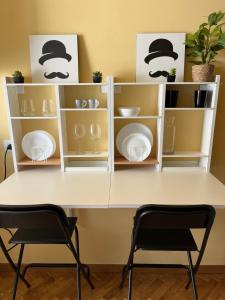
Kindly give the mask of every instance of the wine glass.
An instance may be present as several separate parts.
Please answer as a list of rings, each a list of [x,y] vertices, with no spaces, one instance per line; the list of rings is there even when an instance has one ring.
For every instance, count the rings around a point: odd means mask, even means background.
[[[42,112],[43,116],[50,117],[50,116],[54,116],[54,107],[53,100],[51,99],[43,99],[42,106]]]
[[[84,124],[76,123],[74,125],[74,138],[76,142],[77,140],[78,146],[78,152],[79,154],[83,153],[81,151],[81,139],[84,138],[86,132]]]
[[[35,112],[35,109],[33,99],[23,99],[21,105],[21,112],[22,116],[28,117],[30,116],[34,116]]]
[[[98,153],[97,150],[97,142],[101,137],[101,127],[100,125],[95,123],[91,123],[90,128],[90,136],[91,138],[94,142],[94,150],[95,148],[94,152],[97,153]]]

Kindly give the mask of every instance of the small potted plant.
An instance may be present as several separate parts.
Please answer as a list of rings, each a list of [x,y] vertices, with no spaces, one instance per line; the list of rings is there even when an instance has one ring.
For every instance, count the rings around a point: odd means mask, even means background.
[[[24,78],[21,71],[16,70],[13,74],[12,73],[14,83],[24,83]]]
[[[175,82],[176,78],[176,68],[171,68],[169,71],[169,75],[167,77],[167,82]]]
[[[213,80],[214,67],[213,63],[216,56],[220,50],[225,49],[225,33],[222,28],[223,22],[221,22],[225,15],[224,12],[219,11],[211,13],[208,17],[207,22],[201,24],[196,32],[192,34],[188,34],[186,40],[185,44],[187,49],[187,55],[190,59],[190,62],[194,64],[192,67],[192,75],[193,81],[198,82],[208,82]]]
[[[95,71],[97,72],[93,72],[92,79],[93,77],[93,82],[96,83],[101,83],[102,81],[102,73],[99,71]]]

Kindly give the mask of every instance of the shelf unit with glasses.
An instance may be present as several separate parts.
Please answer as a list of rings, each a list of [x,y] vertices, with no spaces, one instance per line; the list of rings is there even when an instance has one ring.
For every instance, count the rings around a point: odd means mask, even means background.
[[[36,167],[41,166],[41,167],[50,166],[60,167],[60,152],[59,141],[56,103],[55,86],[48,84],[38,84],[32,83],[16,84],[12,82],[12,78],[8,77],[4,77],[4,91],[8,115],[10,137],[12,144],[12,150],[14,169],[16,172],[26,168]],[[21,142],[25,134],[35,130],[43,130],[48,132],[54,137],[56,144],[56,150],[53,156],[47,160],[39,161],[32,160],[26,157],[22,150]],[[47,115],[47,105],[49,105],[49,111]]]
[[[177,82],[173,83],[139,82],[115,82],[113,77],[109,76],[106,82],[97,84],[93,83],[54,84],[36,83],[13,84],[11,78],[5,77],[4,82],[4,88],[8,114],[10,134],[13,148],[13,158],[15,171],[19,171],[24,168],[49,166],[50,165],[60,167],[62,171],[102,170],[112,172],[121,168],[149,166],[160,172],[165,167],[198,167],[208,172],[210,168],[218,96],[220,81],[220,76],[216,76],[214,82]],[[150,128],[153,134],[153,147],[148,158],[140,162],[127,160],[119,154],[116,145],[116,135],[125,124],[140,123]],[[23,137],[27,132],[42,129],[52,134],[56,141],[56,151],[53,157],[45,161],[37,162],[26,158],[22,151],[21,142]],[[166,121],[170,116],[175,118],[175,129],[174,150],[169,153],[165,151],[165,140],[167,136]],[[134,117],[122,117],[117,110],[121,106],[140,106],[140,113]],[[195,107],[194,103],[196,90],[207,90],[206,106],[202,107]],[[87,106],[83,108],[77,107],[74,99],[98,99],[99,105],[95,108]],[[174,90],[178,92],[177,106],[173,107],[167,107],[167,93]],[[48,116],[43,109],[43,99],[52,99],[52,111]]]
[[[110,78],[106,83],[79,83],[75,84],[59,85],[56,87],[57,91],[58,118],[61,154],[61,167],[63,171],[86,170],[101,170],[110,171],[111,164],[110,163],[109,152],[110,142],[108,137],[109,135],[109,115],[110,101],[109,90]],[[77,108],[75,99],[84,100],[88,103],[88,99],[97,99],[98,105],[96,108],[90,107],[88,105],[82,108]]]
[[[61,167],[61,171],[72,170],[110,170],[108,150],[108,130],[109,126],[108,118],[109,98],[108,93],[103,91],[105,86],[107,87],[105,90],[109,91],[108,82],[99,84],[91,83],[58,84],[32,83],[14,84],[11,77],[4,77],[4,89],[8,115],[10,133],[10,137],[12,142],[14,168],[16,172],[26,168],[37,167],[54,166]],[[56,142],[56,151],[52,158],[41,161],[35,161],[26,157],[22,150],[21,142],[25,134],[35,130],[44,130],[51,134],[54,138]],[[75,106],[74,99],[93,99],[98,98],[100,102],[99,107],[78,109]],[[85,128],[85,138],[81,141],[77,140],[74,135],[74,127],[76,123],[79,127],[81,123]],[[51,99],[51,111],[48,116],[44,110],[43,99]],[[91,131],[91,124],[95,131],[96,126],[99,130],[96,137],[95,132]]]

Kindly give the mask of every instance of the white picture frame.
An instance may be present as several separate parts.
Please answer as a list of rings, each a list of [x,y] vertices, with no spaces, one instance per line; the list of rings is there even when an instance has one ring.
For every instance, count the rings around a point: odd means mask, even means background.
[[[31,65],[32,81],[39,83],[75,83],[79,82],[78,67],[78,49],[77,34],[71,35],[32,35],[29,37],[30,49],[30,57]]]
[[[168,71],[172,68],[176,68],[176,81],[180,82],[184,80],[184,72],[185,50],[185,33],[141,33],[137,34],[136,47],[136,82],[167,82],[167,77]]]

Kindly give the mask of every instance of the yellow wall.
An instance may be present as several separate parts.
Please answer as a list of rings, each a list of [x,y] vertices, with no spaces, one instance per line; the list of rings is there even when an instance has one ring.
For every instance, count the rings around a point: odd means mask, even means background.
[[[135,59],[136,33],[145,32],[190,32],[196,29],[199,23],[204,21],[203,17],[214,11],[225,10],[225,0],[175,0],[171,1],[145,0],[63,0],[22,0],[18,1],[10,0],[1,0],[0,13],[0,76],[9,75],[16,69],[22,70],[26,77],[30,77],[29,49],[28,38],[29,34],[60,34],[77,33],[79,37],[79,72],[81,81],[90,81],[92,70],[100,69],[105,76],[111,74],[119,81],[135,81]],[[108,211],[90,210],[77,211],[80,218],[81,241],[84,258],[90,263],[119,263],[124,262],[129,242],[131,220],[134,210],[112,210]],[[212,163],[212,172],[225,184],[225,148],[224,129],[225,107],[222,102],[225,94],[225,86],[221,86]],[[205,260],[206,264],[225,264],[225,243],[224,239],[225,217],[224,211],[219,211]],[[9,138],[5,105],[3,97],[2,87],[0,87],[0,178],[2,178],[2,160],[3,156],[2,139]],[[223,81],[225,74],[225,51],[218,56],[216,67],[216,73],[221,74]],[[37,253],[39,257],[49,258],[53,252],[37,251],[28,251],[27,260]],[[190,78],[190,66],[187,64],[185,79]],[[65,260],[64,252],[57,252]],[[115,215],[118,222],[114,223]]]

